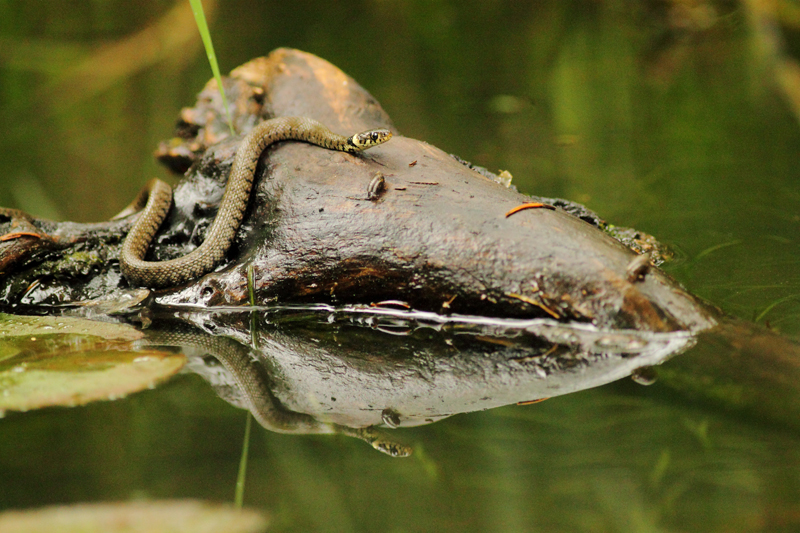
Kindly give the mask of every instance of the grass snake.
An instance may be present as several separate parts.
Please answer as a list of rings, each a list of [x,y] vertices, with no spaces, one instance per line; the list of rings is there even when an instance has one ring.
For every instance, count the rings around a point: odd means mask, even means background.
[[[172,188],[158,178],[151,180],[131,205],[118,216],[142,209],[136,221],[124,241],[120,255],[120,266],[123,274],[131,285],[161,288],[184,284],[207,273],[223,260],[233,241],[247,208],[258,162],[264,150],[271,144],[285,140],[302,141],[332,150],[355,153],[388,141],[393,134],[387,129],[374,129],[347,137],[333,133],[324,125],[312,119],[303,117],[279,117],[260,123],[243,140],[237,152],[217,214],[207,231],[203,243],[187,255],[166,261],[144,261],[145,256],[158,230],[172,205]]]

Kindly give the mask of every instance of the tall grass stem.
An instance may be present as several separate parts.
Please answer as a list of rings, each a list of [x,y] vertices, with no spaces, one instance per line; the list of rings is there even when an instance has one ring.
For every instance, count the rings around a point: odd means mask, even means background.
[[[221,76],[209,29],[207,23],[201,0],[190,0],[191,7],[206,51],[207,57],[218,86],[222,99],[231,134],[235,134],[234,128],[227,100],[225,94]]]
[[[247,463],[249,451],[250,434],[253,416],[248,412],[245,428],[244,440],[237,478],[234,504],[236,509],[241,509],[243,504],[244,493],[246,474]]]

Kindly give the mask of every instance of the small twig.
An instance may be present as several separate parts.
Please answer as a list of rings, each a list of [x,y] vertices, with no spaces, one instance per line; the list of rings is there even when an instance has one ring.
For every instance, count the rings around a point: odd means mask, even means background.
[[[16,232],[8,233],[7,234],[0,236],[0,241],[7,241],[17,239],[24,236],[35,237],[33,238],[41,239],[42,235],[33,232],[21,231]]]
[[[539,399],[517,402],[516,405],[521,406],[530,405],[542,402],[550,398],[541,398]]]
[[[516,213],[523,210],[537,208],[542,208],[552,210],[556,210],[555,206],[547,204],[536,202],[531,202],[522,204],[512,209],[505,214],[505,219]]]

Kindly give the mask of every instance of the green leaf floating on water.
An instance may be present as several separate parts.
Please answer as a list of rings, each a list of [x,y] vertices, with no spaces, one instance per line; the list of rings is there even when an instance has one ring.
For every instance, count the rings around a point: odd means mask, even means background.
[[[125,503],[81,504],[0,513],[0,531],[7,533],[50,533],[54,532],[65,533],[191,533],[206,531],[218,533],[259,533],[267,530],[267,521],[263,516],[251,510],[235,510],[230,506],[188,500],[182,501],[129,502]]]
[[[0,412],[29,410],[52,406],[75,406],[98,400],[115,399],[148,388],[178,372],[186,362],[182,354],[138,349],[134,342],[143,338],[143,334],[131,326],[64,317],[41,317],[0,314]]]

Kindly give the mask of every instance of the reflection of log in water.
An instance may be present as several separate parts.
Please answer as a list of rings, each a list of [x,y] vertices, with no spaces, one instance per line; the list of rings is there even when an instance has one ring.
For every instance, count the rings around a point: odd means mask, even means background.
[[[453,415],[558,396],[602,385],[632,375],[641,384],[657,377],[660,391],[679,391],[682,398],[703,401],[797,430],[800,417],[800,345],[766,331],[737,321],[728,321],[698,338],[685,332],[659,333],[617,330],[608,332],[582,324],[561,324],[550,319],[522,320],[440,315],[375,308],[331,308],[320,306],[262,310],[253,322],[254,312],[181,313],[184,331],[192,323],[191,333],[149,333],[150,341],[199,349],[198,355],[210,353],[223,364],[226,372],[198,356],[187,367],[207,379],[225,400],[251,411],[264,428],[283,433],[341,433],[363,439],[385,453],[404,456],[411,451],[374,431],[375,427],[399,428],[428,424]],[[784,353],[780,359],[765,359],[769,353]],[[689,355],[673,358],[689,348]]]
[[[365,440],[384,453],[407,456],[407,449],[374,432],[375,425],[393,428],[427,424],[455,414],[566,394],[622,378],[639,368],[658,364],[693,342],[687,333],[661,333],[626,331],[602,331],[587,325],[559,323],[550,319],[513,320],[472,317],[448,317],[426,313],[369,308],[304,308],[263,310],[254,325],[252,312],[184,313],[181,326],[160,320],[162,330],[147,330],[147,343],[178,345],[192,358],[188,368],[206,378],[227,401],[250,410],[264,428],[283,433],[342,433]],[[211,353],[223,368],[202,356]]]
[[[142,344],[176,346],[189,353],[196,351],[200,359],[196,359],[191,367],[215,384],[220,395],[233,404],[248,410],[262,427],[274,432],[293,434],[325,434],[340,433],[364,440],[377,450],[395,457],[410,456],[410,448],[385,438],[370,427],[349,427],[323,421],[305,413],[294,412],[282,407],[269,388],[270,379],[250,348],[229,337],[214,335],[184,327],[183,328],[147,331],[147,340]],[[205,357],[210,354],[224,369],[228,379],[223,385],[208,375],[216,373]]]

